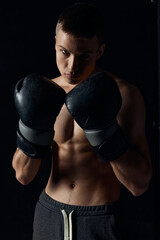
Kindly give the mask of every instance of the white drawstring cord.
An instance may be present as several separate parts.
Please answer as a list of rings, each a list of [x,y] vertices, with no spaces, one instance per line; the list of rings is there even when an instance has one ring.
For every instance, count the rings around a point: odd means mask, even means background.
[[[68,222],[68,217],[66,212],[64,211],[66,210],[61,210],[62,214],[63,214],[64,222],[64,240],[72,240],[72,215],[74,211],[71,211],[69,215],[69,220]]]
[[[69,240],[68,231],[68,218],[66,213],[65,210],[61,210],[62,214],[63,214],[64,222],[64,240]]]
[[[70,240],[72,240],[72,215],[74,211],[72,210],[70,214],[69,215],[69,225],[70,227],[69,226],[70,234]]]

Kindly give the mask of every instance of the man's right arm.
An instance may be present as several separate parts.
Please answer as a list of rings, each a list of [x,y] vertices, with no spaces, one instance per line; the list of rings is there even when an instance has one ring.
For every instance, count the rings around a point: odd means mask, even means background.
[[[15,171],[16,178],[21,184],[26,185],[30,183],[35,177],[38,172],[41,165],[41,159],[31,158],[26,155],[18,148],[17,149],[13,157],[12,165]]]
[[[18,181],[25,185],[30,183],[36,175],[41,165],[41,161],[48,161],[44,158],[46,158],[51,150],[54,133],[54,124],[61,108],[64,102],[66,94],[64,90],[56,84],[49,79],[43,76],[36,74],[31,74],[26,77],[18,82],[15,87],[15,103],[18,113],[20,117],[19,123],[17,131],[17,149],[14,155],[12,164],[14,169],[16,173],[16,177]]]

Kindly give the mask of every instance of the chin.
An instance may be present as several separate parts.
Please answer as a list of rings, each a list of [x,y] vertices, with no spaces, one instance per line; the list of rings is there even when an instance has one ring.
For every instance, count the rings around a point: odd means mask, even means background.
[[[76,85],[80,83],[80,82],[84,80],[85,79],[79,78],[70,78],[65,76],[66,82],[72,85]]]
[[[83,80],[72,79],[71,81],[70,79],[70,84],[75,85],[76,85],[83,81]]]

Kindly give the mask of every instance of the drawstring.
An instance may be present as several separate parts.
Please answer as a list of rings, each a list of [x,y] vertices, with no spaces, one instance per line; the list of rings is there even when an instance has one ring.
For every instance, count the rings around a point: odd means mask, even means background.
[[[68,222],[68,217],[66,212],[64,211],[66,210],[61,210],[62,214],[63,214],[64,222],[64,240],[72,240],[72,215],[74,211],[71,211],[69,215],[69,220]]]
[[[69,227],[70,231],[70,240],[72,240],[72,215],[74,211],[72,209],[72,211],[69,215],[69,223],[70,229]]]

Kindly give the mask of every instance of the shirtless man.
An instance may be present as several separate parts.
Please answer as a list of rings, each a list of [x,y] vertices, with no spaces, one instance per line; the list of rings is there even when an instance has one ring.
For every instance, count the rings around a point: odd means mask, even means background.
[[[13,166],[18,180],[25,185],[30,183],[35,177],[48,150],[52,148],[53,157],[51,173],[46,188],[42,193],[35,209],[33,240],[68,239],[88,239],[122,239],[117,231],[115,214],[122,184],[135,196],[139,196],[147,190],[152,174],[152,167],[145,132],[145,106],[139,90],[134,86],[106,71],[97,68],[97,62],[103,54],[105,47],[103,36],[103,21],[97,9],[93,5],[80,3],[74,5],[66,10],[61,14],[56,27],[55,47],[56,51],[56,60],[60,76],[51,81],[42,76],[31,75],[25,78],[31,80],[23,80],[16,86],[15,95],[15,101],[21,120],[17,134],[18,146],[13,158]],[[98,83],[104,75],[98,72],[105,72],[106,81],[111,81],[111,89],[106,89],[106,96],[115,96],[115,104],[117,108],[117,113],[115,117],[116,124],[112,124],[112,127],[96,126],[103,132],[100,136],[103,148],[95,149],[94,138],[97,129],[91,133],[87,132],[79,113],[84,111],[78,109],[82,102],[88,103],[93,109],[95,118],[100,118],[112,115],[112,111],[104,108],[105,104],[97,99],[100,111],[96,112],[89,95],[94,100],[95,89],[92,89],[91,81],[95,82],[97,91],[102,91],[106,87],[100,88]],[[43,133],[48,130],[52,122],[54,133],[49,133],[49,137],[54,136],[50,147],[46,143],[46,133],[43,141]],[[29,84],[36,84],[33,93]],[[94,120],[90,117],[87,124],[91,125]],[[107,130],[113,131],[114,138],[110,140],[111,134]],[[121,96],[115,94],[117,85]],[[35,81],[39,78],[42,84],[38,85]],[[42,130],[37,134],[36,126]],[[43,114],[44,108],[50,113]],[[47,105],[43,101],[43,97],[47,99]],[[35,108],[38,104],[42,109]],[[27,118],[30,113],[33,118]],[[119,138],[114,135],[117,131]],[[36,95],[38,101],[33,100]],[[47,117],[51,115],[51,121]],[[105,139],[109,139],[107,144]],[[118,130],[115,126],[119,126]]]

